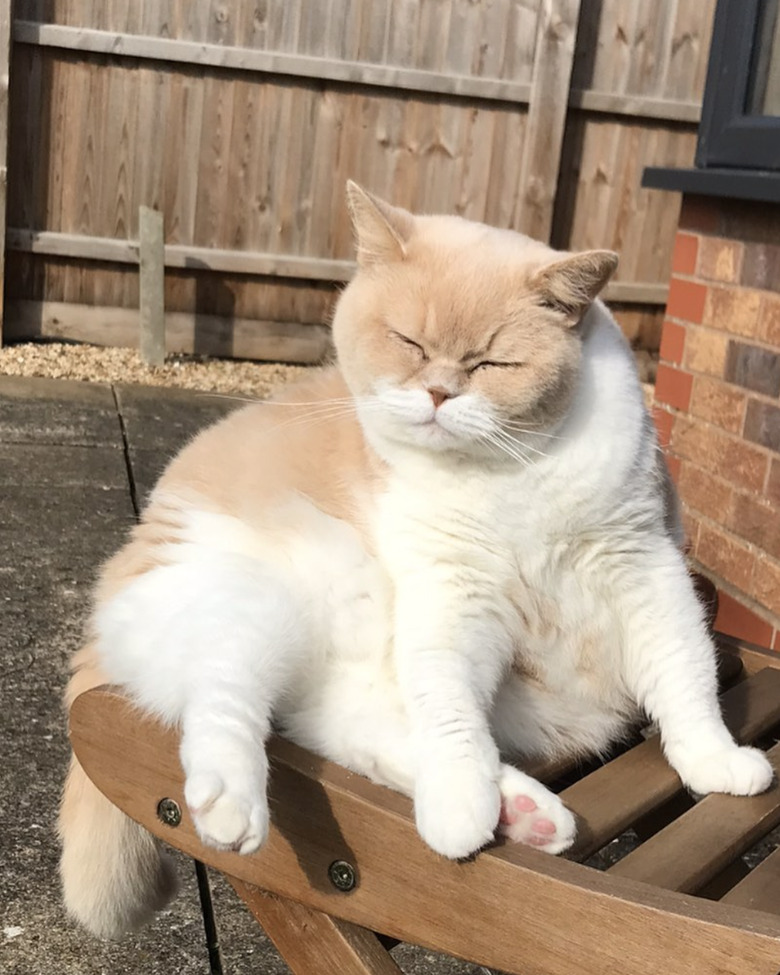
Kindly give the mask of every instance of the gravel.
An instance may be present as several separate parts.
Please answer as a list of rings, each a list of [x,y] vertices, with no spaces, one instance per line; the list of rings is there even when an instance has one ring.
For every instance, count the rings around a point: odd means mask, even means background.
[[[4,375],[171,387],[193,390],[240,394],[262,398],[268,396],[273,389],[290,380],[304,375],[309,367],[282,364],[171,355],[162,367],[152,367],[144,364],[137,350],[82,344],[44,343],[11,344],[0,349],[0,375]]]

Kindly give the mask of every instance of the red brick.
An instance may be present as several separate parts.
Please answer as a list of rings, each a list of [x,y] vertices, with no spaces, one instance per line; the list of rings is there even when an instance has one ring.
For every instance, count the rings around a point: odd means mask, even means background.
[[[682,464],[678,485],[680,496],[688,505],[717,522],[724,522],[731,513],[735,492],[729,484],[692,462],[688,461]]]
[[[744,430],[744,438],[768,448],[776,453],[780,453],[780,406],[750,398],[746,415]]]
[[[738,435],[743,428],[747,397],[744,393],[716,379],[705,376],[697,376],[694,381],[689,410],[691,414]]]
[[[655,388],[655,397],[658,402],[663,403],[682,411],[687,411],[690,402],[693,383],[693,377],[688,373],[661,363],[657,369]]]
[[[662,447],[667,447],[670,442],[674,415],[659,405],[654,405],[652,409],[651,415],[654,422],[659,442]]]
[[[768,499],[774,504],[780,507],[780,460],[774,458],[771,463],[765,494]]]
[[[699,243],[698,236],[678,231],[675,240],[672,258],[672,273],[687,275],[694,275],[696,268]]]
[[[701,328],[687,328],[684,356],[684,366],[693,371],[721,377],[723,376],[728,353],[729,339],[727,334]]]
[[[780,353],[751,344],[730,340],[724,371],[724,376],[727,381],[762,394],[774,397],[780,394]]]
[[[696,558],[706,567],[728,581],[737,588],[748,594],[751,590],[755,560],[755,554],[746,546],[718,527],[707,522],[701,522],[698,541],[695,551]]]
[[[728,510],[724,510],[724,517],[716,519],[722,522],[735,534],[776,559],[780,559],[780,512],[777,507],[760,498],[736,491]]]
[[[780,290],[780,247],[777,243],[757,242],[751,242],[746,244],[741,276],[742,283],[750,287],[776,291]]]
[[[667,304],[667,315],[696,324],[701,323],[703,319],[708,288],[700,283],[672,277]]]
[[[683,359],[686,331],[685,326],[666,320],[663,325],[659,354],[661,359],[676,364],[681,364]]]
[[[724,432],[697,419],[678,414],[674,421],[671,444],[672,451],[683,459],[690,460],[723,478],[733,485],[758,494],[763,490],[768,467],[768,456],[761,450],[743,442]]]
[[[773,628],[771,624],[723,590],[719,590],[719,610],[714,624],[715,629],[728,635],[768,648],[772,638]]]
[[[683,198],[679,220],[679,228],[691,231],[696,231],[708,234],[717,234],[720,228],[720,201],[706,197],[685,194]]]
[[[765,556],[758,559],[756,563],[752,593],[757,602],[768,609],[774,616],[780,616],[780,563]]]
[[[743,246],[740,242],[717,237],[702,237],[700,243],[698,255],[697,272],[698,277],[708,280],[732,283],[739,281],[742,266]]]
[[[744,337],[754,337],[757,333],[762,296],[760,292],[734,286],[711,286],[708,290],[702,320],[703,324],[716,329]]]
[[[756,335],[759,340],[780,349],[780,297],[766,294],[764,299],[759,318]]]

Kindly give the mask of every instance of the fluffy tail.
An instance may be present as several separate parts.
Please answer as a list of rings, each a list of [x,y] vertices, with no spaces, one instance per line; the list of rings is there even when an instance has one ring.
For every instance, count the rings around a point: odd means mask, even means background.
[[[177,892],[177,880],[172,863],[163,855],[156,840],[106,799],[89,780],[74,756],[65,783],[60,810],[58,829],[63,848],[60,869],[65,906],[70,914],[95,935],[105,938],[116,938],[143,925],[157,911],[163,908]],[[79,694],[106,681],[98,666],[94,646],[88,645],[74,657],[74,672],[64,696],[68,707]]]

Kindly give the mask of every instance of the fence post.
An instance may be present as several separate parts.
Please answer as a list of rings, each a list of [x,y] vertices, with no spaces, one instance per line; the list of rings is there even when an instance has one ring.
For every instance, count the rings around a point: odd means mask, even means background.
[[[12,34],[13,0],[0,0],[0,347],[2,343],[4,316],[5,242],[6,229],[7,187],[8,134],[9,124],[9,87]]]
[[[140,344],[141,357],[148,365],[162,366],[165,358],[164,268],[163,218],[161,213],[142,205],[139,209],[139,230],[140,246],[139,250],[140,280],[139,284]]]
[[[529,108],[521,166],[519,212],[515,217],[514,226],[531,237],[549,243],[558,182],[562,144],[568,109],[571,73],[578,27],[580,0],[541,0],[539,11]]]

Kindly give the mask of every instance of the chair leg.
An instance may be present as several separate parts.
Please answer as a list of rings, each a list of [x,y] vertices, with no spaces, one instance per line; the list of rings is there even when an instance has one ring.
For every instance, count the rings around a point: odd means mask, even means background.
[[[401,975],[401,971],[372,931],[307,907],[295,901],[272,894],[228,874],[227,878],[274,944],[294,975],[320,975],[324,972],[337,972],[341,975]]]

